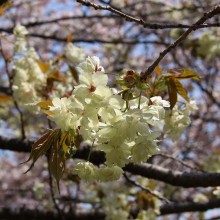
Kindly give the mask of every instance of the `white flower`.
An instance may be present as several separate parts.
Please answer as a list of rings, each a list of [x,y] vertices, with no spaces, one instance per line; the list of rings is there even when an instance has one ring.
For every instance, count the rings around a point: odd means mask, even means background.
[[[220,187],[216,187],[213,192],[214,195],[219,196],[220,194]]]
[[[39,58],[38,57],[34,49],[32,48],[31,48],[27,51],[26,55],[13,62],[13,68],[15,75],[13,79],[13,84],[12,88],[13,90],[13,94],[15,98],[19,103],[23,104],[23,108],[29,111],[30,112],[35,113],[38,111],[39,107],[29,105],[34,102],[40,101],[41,98],[39,92],[44,84],[46,83],[46,76],[41,70],[37,62]]]
[[[106,214],[106,220],[117,220],[115,219],[120,220],[127,220],[129,215],[130,214],[126,211],[122,209],[117,209],[111,208],[113,209],[109,209]]]
[[[159,96],[153,96],[155,97],[151,97],[150,99],[153,105],[160,106],[162,106],[168,108],[170,107],[170,103],[168,101],[164,100]]]
[[[74,168],[73,173],[76,174],[82,179],[88,182],[91,182],[97,180],[97,175],[96,168],[92,163],[88,162],[80,162],[78,163],[74,166]]]
[[[16,26],[13,31],[13,34],[17,37],[26,37],[24,36],[28,35],[28,31],[25,26],[23,26],[19,24],[17,25]]]
[[[101,116],[101,120],[107,122],[115,117],[115,116],[120,115],[122,114],[121,110],[124,105],[124,100],[120,97],[122,96],[116,95],[111,95],[111,96],[107,98],[102,100],[101,105],[101,106],[98,112],[99,116]]]
[[[82,117],[83,111],[83,105],[79,102],[72,96],[73,97],[68,98],[64,98],[58,99],[60,98],[55,98],[52,100],[53,106],[50,106],[49,110],[52,114],[53,115],[49,116],[49,119],[55,122],[57,126],[63,130],[63,131],[67,131],[71,129],[75,129],[80,125],[80,121]]]
[[[94,56],[90,57],[88,57],[84,62],[80,63],[78,67],[77,68],[77,69],[80,75],[81,74],[88,73],[88,74],[92,74],[96,72],[97,73],[104,73],[104,69],[101,65],[100,67],[100,61],[98,57]]]
[[[26,51],[26,41],[25,37],[28,33],[27,29],[23,26],[21,25],[17,25],[14,29],[13,34],[14,32],[15,38],[14,51],[18,53],[22,53],[25,49]]]
[[[205,195],[201,193],[198,193],[194,196],[193,201],[193,202],[200,203],[204,203],[209,201],[209,198]],[[213,194],[215,194],[214,192]]]
[[[198,41],[199,45],[196,50],[197,54],[202,56],[203,57],[210,59],[210,58],[220,56],[220,41],[219,36],[216,32],[212,31],[206,31],[208,32],[204,32],[204,34],[200,37]]]
[[[82,48],[74,46],[72,43],[68,43],[64,49],[65,56],[70,63],[77,64],[83,61],[85,57],[85,55]]]
[[[20,37],[18,38],[17,38],[14,44],[14,51],[15,53],[19,53],[19,54],[26,50],[26,44],[27,44],[25,39]]]
[[[194,111],[198,110],[198,106],[196,104],[195,100],[190,100],[190,101],[186,103],[185,110],[188,111],[188,115],[189,114]]]
[[[154,210],[150,209],[146,211],[144,210],[140,211],[136,219],[134,220],[156,220],[157,216]]]
[[[132,160],[135,163],[139,163],[143,161],[145,161],[151,156],[157,153],[158,151],[157,144],[156,146],[157,141],[153,140],[149,140],[149,137],[141,136],[139,136],[135,141],[135,145],[133,146],[131,150]]]
[[[108,167],[103,166],[101,167],[97,170],[98,178],[99,180],[103,182],[108,181],[118,180],[122,174],[123,172],[123,171],[120,167],[116,166]]]
[[[129,162],[130,150],[130,146],[125,143],[110,142],[107,144],[103,144],[98,146],[97,149],[100,150],[104,151],[106,154],[106,162],[108,166],[116,165],[120,167],[122,167]]]
[[[172,111],[172,113],[170,116],[170,112],[167,111],[166,113],[164,130],[170,138],[174,141],[178,139],[181,135],[185,129],[190,123],[190,119],[188,113],[190,112],[182,110],[178,110],[177,107],[174,107]]]

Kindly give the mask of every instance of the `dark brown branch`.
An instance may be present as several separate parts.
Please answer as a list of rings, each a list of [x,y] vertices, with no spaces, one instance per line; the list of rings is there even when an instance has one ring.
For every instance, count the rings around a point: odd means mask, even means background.
[[[196,30],[198,26],[202,24],[207,20],[218,14],[220,14],[220,5],[218,5],[212,10],[207,13],[203,13],[205,14],[193,25],[188,29],[173,43],[163,51],[160,54],[158,58],[154,61],[152,65],[148,67],[148,68],[145,72],[143,78],[147,78],[148,76],[152,74],[152,73],[156,67],[165,56],[173,49],[177,46],[184,40],[186,39],[186,38],[191,32]]]
[[[68,20],[82,20],[88,19],[86,20],[95,19],[124,19],[120,16],[116,15],[112,14],[113,15],[101,15],[83,16],[72,16],[56,18],[49,20],[45,20],[32,22],[24,23],[23,25],[27,27],[31,27],[45,25],[49,24],[54,23],[60,22]],[[152,23],[147,23],[145,22],[146,25],[143,27],[150,29],[169,29],[182,28],[189,28],[192,26],[185,24],[165,24],[168,22],[160,23],[162,24]],[[197,29],[199,29],[211,27],[220,27],[220,23],[209,23],[205,24],[199,25],[198,24]]]
[[[13,94],[13,88],[12,90],[13,82],[13,78],[10,74],[9,69],[9,64],[8,59],[5,54],[3,50],[3,47],[1,39],[0,40],[0,49],[4,62],[5,66],[6,74],[8,78],[10,93],[11,97],[12,95],[14,105],[19,115],[20,120],[20,124],[21,134],[23,140],[26,139],[25,128],[24,129],[25,124],[24,121],[24,117],[23,113],[20,108],[18,102],[14,99]]]
[[[186,162],[183,161],[170,155],[168,155],[164,153],[160,153],[153,156],[156,156],[154,157],[159,156],[163,157],[176,161],[177,163],[181,163],[180,164],[193,170],[198,170],[196,171],[204,172],[204,171],[196,167],[192,166]]]
[[[169,203],[170,201],[164,197],[155,192],[148,188],[143,186],[135,181],[129,178],[126,174],[127,173],[124,173],[124,177],[127,181],[129,183],[139,188],[155,197],[159,199],[159,200],[166,201],[164,202]]]
[[[211,187],[220,186],[220,173],[213,173],[191,172],[189,173],[185,172],[173,171],[161,167],[156,165],[149,164],[139,165],[129,164],[123,168],[125,172],[126,171],[131,173],[135,175],[140,175],[147,178],[153,179],[167,183],[171,185],[176,186],[187,188],[194,187]],[[4,138],[0,137],[0,149],[6,150],[10,150],[20,152],[30,152],[31,148],[31,142],[27,142],[15,139],[8,140]],[[93,151],[90,158],[90,161],[95,164],[98,165],[105,162],[104,153],[99,151]],[[74,157],[77,158],[87,160],[89,152],[89,148],[85,147],[78,150]]]
[[[20,220],[28,219],[35,220],[49,220],[47,219],[54,220],[60,220],[60,217],[55,213],[50,211],[46,212],[41,211],[37,210],[33,210],[21,208],[22,209],[12,210],[8,208],[4,208],[0,210],[0,219],[9,220],[15,220],[13,219]],[[75,215],[74,213],[66,213],[62,216],[66,219],[64,220],[89,220],[87,219],[94,220],[104,220],[104,215],[105,214],[96,212],[84,213],[83,212]]]
[[[189,212],[202,211],[200,212],[205,211],[210,209],[219,208],[220,206],[220,199],[212,199],[206,202],[200,203],[190,202],[174,203],[166,204],[162,206],[160,210],[161,214],[161,215],[177,213]]]
[[[161,181],[169,184],[174,186],[178,186],[186,188],[195,187],[203,187],[216,186],[220,184],[220,173],[210,173],[192,172],[188,173],[186,172],[172,171],[168,169],[162,168],[162,167],[150,164],[139,165],[129,164],[123,169],[135,175],[141,175],[141,176]]]
[[[115,15],[92,15],[90,16],[73,16],[61,17],[48,20],[41,20],[33,22],[24,23],[23,25],[27,27],[32,27],[41,25],[45,25],[53,23],[56,23],[61,21],[72,20],[82,20],[89,19],[87,20],[95,19],[99,19],[97,20],[104,19],[112,19],[110,18],[119,19],[123,19],[119,16]]]
[[[0,86],[0,92],[8,95],[11,95],[11,92],[9,87]]]
[[[110,6],[105,6],[96,4],[91,2],[87,0],[77,0],[77,2],[81,3],[81,4],[89,7],[93,7],[96,10],[106,10],[118,15],[123,18],[130,22],[134,22],[144,27],[144,28],[155,29],[162,29],[179,28],[191,28],[192,26],[184,24],[164,24],[150,23],[146,22],[142,19],[139,19],[125,13],[117,9]],[[202,24],[202,23],[196,25],[196,29],[202,28],[213,27],[220,27],[220,23],[210,24]]]
[[[76,38],[74,38],[72,42],[75,43],[87,43],[92,44],[96,43],[105,44],[126,44],[130,45],[139,44],[154,44],[168,46],[168,44],[164,42],[151,40],[142,40],[134,39],[136,40],[130,39],[132,40],[116,39],[94,39]],[[56,41],[61,42],[67,42],[67,40],[68,39],[59,37],[52,35],[53,36],[48,35],[33,33],[29,33],[29,36],[32,37],[39,38],[43,39]],[[0,28],[0,32],[3,32],[11,34],[13,33],[13,29],[11,28]]]
[[[172,203],[166,204],[161,206],[160,211],[160,215],[174,214],[186,212],[205,211],[216,208],[220,208],[220,199],[213,199],[206,202],[200,203],[190,202]],[[58,220],[59,216],[53,212],[41,212],[43,211],[24,209],[12,210],[8,208],[2,208],[0,211],[0,219],[10,220],[14,219],[18,220],[29,219],[37,220],[38,219],[45,220],[49,219],[54,220]],[[95,220],[103,220],[105,219],[105,215],[103,212],[99,211],[93,212],[95,211],[91,211],[89,212],[83,212],[75,214],[73,213],[64,213],[63,216],[66,220],[74,219],[77,220],[88,220],[86,219]]]

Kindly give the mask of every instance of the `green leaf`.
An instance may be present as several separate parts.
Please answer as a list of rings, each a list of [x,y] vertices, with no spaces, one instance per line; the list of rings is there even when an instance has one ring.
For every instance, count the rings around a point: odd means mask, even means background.
[[[170,104],[170,109],[174,109],[173,108],[175,105],[177,101],[177,91],[174,79],[171,77],[169,77],[167,81],[168,91],[169,98]]]
[[[166,82],[166,78],[164,77],[160,78],[159,80],[154,83],[154,86],[155,88],[160,90],[161,89],[165,89],[167,87]]]
[[[122,80],[115,80],[114,83],[120,85],[125,85],[125,82]]]
[[[177,93],[181,96],[187,101],[189,101],[189,98],[185,89],[184,89],[182,84],[176,79],[174,79],[174,81]]]
[[[132,92],[129,90],[124,90],[123,95],[122,93],[122,98],[126,101],[133,100],[134,98]]]

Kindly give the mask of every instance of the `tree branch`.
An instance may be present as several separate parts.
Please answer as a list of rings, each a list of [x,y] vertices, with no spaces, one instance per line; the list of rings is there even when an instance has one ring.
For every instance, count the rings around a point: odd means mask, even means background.
[[[220,173],[214,173],[192,172],[188,173],[186,172],[172,171],[168,169],[163,168],[159,166],[146,163],[143,165],[139,165],[129,164],[124,167],[123,170],[131,173],[135,175],[140,175],[144,177],[164,182],[174,186],[185,187],[183,188],[198,187],[213,187],[220,186]],[[10,150],[20,152],[30,152],[31,148],[32,142],[28,141],[23,141],[16,139],[7,139],[0,137],[0,149],[6,150]],[[90,157],[90,161],[96,165],[104,163],[105,159],[104,152],[98,151],[93,151]],[[73,158],[84,159],[85,161],[88,157],[89,151],[89,147],[83,147],[77,151]]]
[[[177,213],[189,212],[202,211],[200,212],[205,211],[210,209],[219,208],[220,206],[220,199],[212,199],[206,202],[200,203],[190,202],[172,203],[166,204],[162,206],[161,206],[160,210],[160,214],[163,215]]]
[[[92,44],[96,43],[105,44],[126,44],[130,45],[139,44],[154,44],[168,46],[168,44],[164,42],[152,40],[141,40],[135,39],[127,40],[119,38],[120,39],[91,39],[79,38],[75,38],[71,41],[74,43],[82,43],[80,42]],[[48,35],[33,33],[29,33],[28,36],[32,37],[39,38],[47,40],[51,40],[61,42],[67,42],[67,38],[58,37],[53,35],[52,36]],[[0,28],[0,32],[4,32],[10,34],[14,33],[13,32],[13,28]]]
[[[87,0],[75,0],[85,6],[92,7],[96,10],[106,10],[118,15],[123,18],[130,22],[134,22],[144,27],[144,28],[155,29],[161,29],[180,28],[191,28],[192,26],[184,24],[164,24],[150,23],[146,22],[142,19],[139,19],[125,13],[117,9],[110,6],[105,6],[96,4],[91,2]],[[215,23],[211,24],[198,24],[196,27],[196,29],[202,28],[213,27],[220,27],[220,23]]]
[[[163,205],[160,208],[160,215],[174,214],[186,212],[205,211],[216,208],[220,208],[220,199],[212,199],[207,202],[199,203],[191,202],[171,203]],[[16,210],[12,210],[8,208],[2,208],[0,211],[0,219],[10,220],[13,219],[20,220],[27,219],[31,219],[35,220],[36,219],[47,220],[49,219],[54,220],[58,220],[59,216],[53,212],[45,212],[38,210],[31,210],[22,208]],[[63,216],[65,220],[69,220],[73,219],[78,220],[88,220],[86,219],[95,220],[104,220],[105,218],[105,214],[101,211],[97,211],[95,212],[90,210],[89,212],[83,212],[75,214],[73,213],[63,213]]]
[[[163,51],[160,54],[158,58],[154,61],[152,65],[151,64],[145,72],[143,76],[145,79],[150,75],[151,75],[154,70],[158,65],[163,58],[173,49],[181,43],[182,41],[186,39],[186,38],[191,32],[196,30],[198,26],[202,24],[207,20],[218,14],[220,14],[220,5],[218,5],[212,10],[207,13],[203,13],[205,14],[193,25],[188,29],[173,43]]]

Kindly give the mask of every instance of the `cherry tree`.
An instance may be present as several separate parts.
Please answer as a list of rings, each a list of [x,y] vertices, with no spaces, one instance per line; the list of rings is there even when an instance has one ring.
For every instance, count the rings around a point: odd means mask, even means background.
[[[220,216],[213,209],[220,207],[219,191],[220,183],[219,164],[219,110],[220,102],[218,94],[220,45],[219,21],[220,5],[215,0],[201,1],[171,1],[98,0],[94,1],[82,0],[59,0],[23,1],[2,1],[0,9],[1,23],[0,47],[1,51],[0,118],[1,179],[0,217],[6,219],[18,218],[63,219],[96,219],[119,220],[134,219],[138,220],[159,219],[216,219]]]

